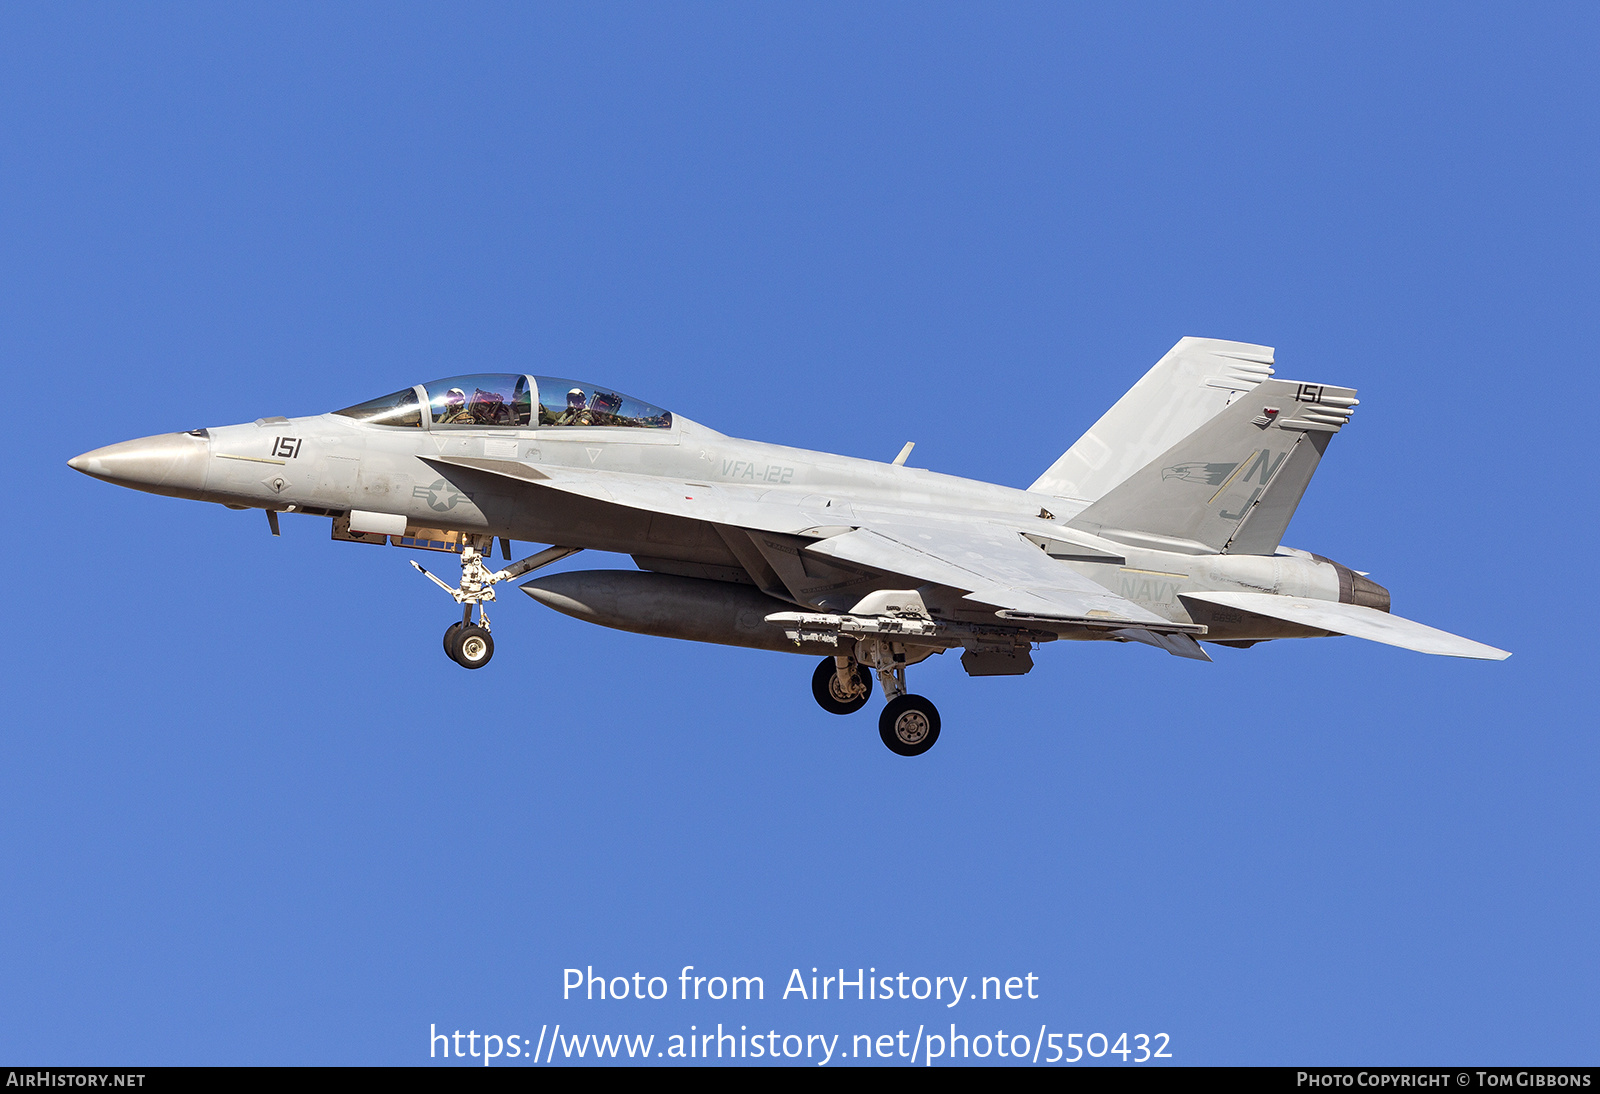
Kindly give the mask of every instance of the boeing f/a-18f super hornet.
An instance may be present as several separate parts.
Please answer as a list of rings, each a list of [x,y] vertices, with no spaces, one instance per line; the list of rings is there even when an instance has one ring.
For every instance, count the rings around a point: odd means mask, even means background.
[[[1322,456],[1358,405],[1353,389],[1273,379],[1271,347],[1185,337],[1026,491],[906,467],[910,443],[889,464],[736,439],[603,386],[537,375],[466,375],[418,385],[329,414],[173,433],[115,444],[71,459],[71,468],[132,489],[265,511],[274,535],[282,512],[331,517],[333,539],[458,553],[462,575],[454,587],[414,564],[463,608],[443,638],[447,654],[467,669],[487,665],[494,651],[486,608],[498,585],[587,548],[630,554],[640,569],[565,572],[520,585],[536,601],[583,620],[639,633],[821,656],[812,681],[816,701],[833,714],[854,713],[869,701],[874,673],[888,701],[879,720],[882,741],[901,756],[925,753],[941,732],[934,704],[906,690],[907,667],[954,649],[971,676],[1027,674],[1035,645],[1062,639],[1143,643],[1180,657],[1211,660],[1201,642],[1240,647],[1280,638],[1351,635],[1427,653],[1500,660],[1508,653],[1389,614],[1390,593],[1358,571],[1279,542]],[[498,570],[488,563],[496,537],[508,562],[512,539],[555,545]]]

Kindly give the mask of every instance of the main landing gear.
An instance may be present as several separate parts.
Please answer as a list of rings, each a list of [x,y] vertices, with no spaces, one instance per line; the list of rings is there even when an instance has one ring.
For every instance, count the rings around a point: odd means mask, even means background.
[[[463,606],[462,620],[447,628],[443,640],[444,652],[455,662],[468,669],[476,669],[488,664],[494,653],[494,644],[484,603],[495,599],[494,584],[521,576],[567,557],[582,549],[554,546],[498,571],[490,571],[476,542],[463,544],[460,556],[462,574],[459,586],[453,588],[412,559],[411,564]],[[478,612],[478,623],[471,622],[474,605]],[[489,546],[489,537],[472,537],[482,540],[484,548]]]
[[[925,697],[905,693],[905,666],[901,664],[876,670],[888,702],[879,718],[880,738],[891,751],[902,756],[918,756],[932,748],[940,734],[940,717],[934,704]],[[854,713],[866,705],[872,690],[868,669],[847,657],[828,657],[821,661],[813,675],[812,685],[814,697],[823,709],[838,715]]]

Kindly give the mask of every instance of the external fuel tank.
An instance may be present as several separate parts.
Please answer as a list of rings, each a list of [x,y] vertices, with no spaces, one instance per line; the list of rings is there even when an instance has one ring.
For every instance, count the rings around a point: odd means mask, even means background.
[[[583,621],[630,632],[695,641],[811,655],[849,654],[851,650],[830,644],[790,641],[781,628],[763,622],[768,613],[795,611],[795,605],[769,597],[752,586],[642,571],[593,570],[568,572],[537,578],[521,584],[520,589],[546,606]]]

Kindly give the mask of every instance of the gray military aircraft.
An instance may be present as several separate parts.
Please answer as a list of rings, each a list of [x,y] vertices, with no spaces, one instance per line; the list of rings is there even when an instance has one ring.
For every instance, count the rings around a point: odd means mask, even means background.
[[[1432,654],[1503,660],[1509,653],[1389,614],[1390,593],[1359,571],[1279,542],[1323,454],[1358,405],[1353,389],[1273,379],[1271,347],[1185,337],[1026,491],[907,467],[911,442],[889,464],[737,439],[600,385],[536,375],[466,375],[418,385],[332,413],[167,434],[114,444],[71,459],[71,468],[113,483],[159,494],[264,510],[276,536],[281,512],[331,517],[333,539],[457,553],[462,574],[454,587],[412,562],[463,608],[443,636],[446,654],[469,670],[487,665],[494,649],[486,607],[500,585],[586,548],[630,554],[639,569],[564,572],[520,585],[536,601],[582,620],[644,634],[821,656],[812,691],[825,711],[849,715],[868,703],[874,673],[888,701],[879,720],[882,741],[900,756],[924,753],[941,733],[937,708],[905,687],[907,667],[954,649],[971,676],[1027,674],[1036,645],[1061,639],[1142,643],[1181,657],[1210,661],[1202,642],[1244,648],[1269,639],[1350,635]],[[508,563],[513,539],[555,545],[497,570],[489,562],[496,537]]]

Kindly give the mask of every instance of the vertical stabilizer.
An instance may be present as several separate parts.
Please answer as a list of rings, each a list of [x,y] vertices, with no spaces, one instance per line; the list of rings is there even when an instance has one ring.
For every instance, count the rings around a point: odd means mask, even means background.
[[[1095,501],[1227,407],[1230,403],[1272,375],[1273,349],[1265,346],[1185,336],[1028,489],[1056,497]]]
[[[1275,551],[1333,434],[1349,419],[1357,402],[1354,389],[1267,379],[1135,473],[1068,523],[1100,534],[1149,542],[1165,540],[1174,548],[1203,552],[1270,554]]]

